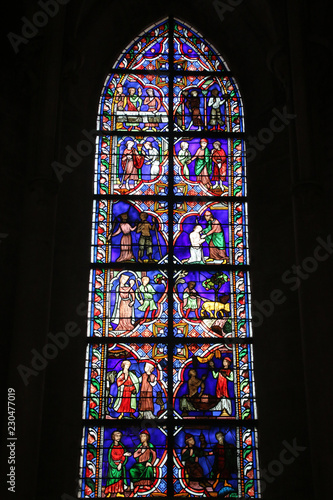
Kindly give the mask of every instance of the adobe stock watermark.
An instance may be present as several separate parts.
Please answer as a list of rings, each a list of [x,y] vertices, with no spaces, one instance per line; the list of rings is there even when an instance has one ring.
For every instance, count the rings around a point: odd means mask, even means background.
[[[273,141],[277,133],[281,132],[290,124],[291,120],[293,120],[298,116],[295,114],[287,112],[287,106],[285,105],[280,112],[276,107],[272,111],[273,115],[269,122],[269,126],[263,128],[259,131],[257,136],[249,136],[246,140],[247,147],[246,154],[247,161],[248,163],[254,160],[256,156],[258,151],[263,151],[267,145]]]
[[[282,443],[284,447],[281,451],[279,455],[278,459],[273,460],[268,464],[267,468],[259,469],[260,476],[261,494],[266,490],[267,484],[270,484],[274,482],[276,478],[282,474],[285,468],[285,466],[290,465],[299,457],[301,452],[304,452],[307,448],[303,446],[298,445],[295,437],[290,445],[285,439]]]
[[[228,13],[233,12],[238,6],[242,4],[244,0],[228,0],[224,1],[218,0],[213,0],[213,5],[218,15],[219,19],[223,22],[225,18],[225,14]]]
[[[27,386],[29,382],[29,378],[32,376],[36,376],[48,366],[50,360],[54,359],[58,356],[59,350],[62,350],[66,348],[71,338],[75,337],[81,333],[81,330],[75,321],[70,321],[66,323],[64,330],[53,335],[50,331],[47,336],[50,342],[44,345],[40,353],[35,349],[31,349],[32,357],[29,366],[21,364],[16,367],[22,379],[25,386]],[[80,316],[86,315],[87,311],[87,303],[81,303],[76,309],[76,313]]]
[[[50,18],[54,17],[58,14],[60,7],[67,4],[70,0],[38,0],[38,5],[42,9],[35,12],[31,20],[24,16],[21,20],[23,24],[21,31],[21,35],[11,32],[6,35],[9,40],[15,53],[18,54],[21,44],[26,44],[39,33],[40,29],[45,27],[48,23]]]
[[[289,290],[296,291],[300,286],[302,281],[306,280],[318,269],[319,263],[327,260],[333,253],[333,245],[332,236],[328,234],[326,241],[319,237],[315,238],[318,244],[315,248],[312,256],[309,256],[303,259],[301,264],[297,265],[295,264],[284,272],[281,277],[282,283],[289,286]],[[253,302],[252,311],[252,323],[254,327],[261,326],[265,317],[268,318],[273,314],[276,306],[284,303],[287,299],[285,294],[281,289],[277,288],[271,291],[269,298],[260,302],[256,300]]]
[[[82,132],[85,138],[79,141],[75,148],[68,145],[65,148],[67,154],[65,159],[65,163],[61,163],[57,161],[53,161],[51,165],[54,171],[60,184],[63,180],[64,173],[70,173],[76,168],[80,165],[83,159],[91,154],[94,149],[95,145],[96,134],[94,130],[88,131],[84,129]]]

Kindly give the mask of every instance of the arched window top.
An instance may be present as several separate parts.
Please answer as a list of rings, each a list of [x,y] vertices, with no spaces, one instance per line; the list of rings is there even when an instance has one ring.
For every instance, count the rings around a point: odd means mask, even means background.
[[[145,69],[158,69],[165,70],[169,69],[169,55],[168,55],[170,44],[170,22],[166,19],[158,23],[153,25],[141,33],[125,50],[115,63],[114,68],[140,70]],[[228,72],[229,68],[221,56],[202,36],[197,30],[179,20],[175,20],[172,25],[173,31],[174,63],[176,69],[177,63],[181,62],[181,68],[186,69],[200,71],[221,71]],[[189,67],[185,63],[188,61]]]
[[[120,56],[114,66],[114,71],[106,79],[100,102],[100,119],[97,125],[98,130],[112,130],[116,128],[116,124],[112,120],[115,102],[124,91],[125,95],[130,88],[149,88],[154,95],[163,101],[163,106],[167,116],[170,108],[170,83],[173,84],[173,113],[177,114],[177,109],[186,99],[189,92],[197,92],[198,96],[202,98],[202,113],[206,118],[210,98],[218,98],[224,101],[225,106],[226,122],[225,132],[244,132],[243,107],[238,87],[221,55],[193,28],[178,20],[172,21],[172,27],[169,21],[165,20],[160,23],[152,26],[143,32]],[[214,126],[207,121],[205,125],[205,130],[212,130]],[[169,48],[173,44],[173,54],[169,54]],[[160,124],[159,130],[165,130],[168,128]],[[175,77],[171,83],[171,75]]]
[[[163,69],[165,70],[169,68],[168,54],[169,44],[169,22],[165,20],[161,22],[153,25],[140,34],[125,50],[117,60],[113,67],[119,69],[143,70],[144,69],[150,70]]]

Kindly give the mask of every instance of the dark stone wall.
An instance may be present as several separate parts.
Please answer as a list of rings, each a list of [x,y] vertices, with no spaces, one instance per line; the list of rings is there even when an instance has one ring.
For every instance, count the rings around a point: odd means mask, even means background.
[[[1,99],[4,119],[2,127],[1,240],[3,331],[3,399],[9,386],[15,388],[17,433],[16,498],[29,500],[60,499],[62,494],[75,495],[79,464],[86,325],[84,312],[89,276],[90,242],[94,150],[82,155],[76,166],[59,181],[51,165],[55,161],[68,164],[66,146],[76,149],[89,131],[95,128],[99,97],[105,78],[118,55],[147,26],[171,14],[190,24],[221,52],[237,80],[244,101],[249,152],[248,174],[249,234],[252,268],[252,296],[255,315],[254,339],[255,367],[259,420],[259,451],[265,486],[264,499],[321,499],[330,492],[331,451],[330,406],[332,374],[330,358],[332,250],[329,244],[332,233],[332,84],[332,45],[326,2],[276,2],[272,0],[225,1],[219,14],[211,1],[190,0],[162,2],[147,0],[140,1],[70,0],[33,35],[16,45],[6,34],[12,32],[22,36],[23,16],[31,20],[41,8],[36,2],[20,2],[11,7],[3,32],[4,49]],[[66,329],[73,334],[66,345],[44,366],[31,365],[33,348],[40,353],[50,341],[49,332],[55,334]],[[25,383],[17,368],[20,364],[32,368],[34,373],[25,373]],[[4,447],[2,471],[7,470],[7,455]],[[305,449],[289,451],[295,443]],[[5,418],[2,436],[7,437]]]

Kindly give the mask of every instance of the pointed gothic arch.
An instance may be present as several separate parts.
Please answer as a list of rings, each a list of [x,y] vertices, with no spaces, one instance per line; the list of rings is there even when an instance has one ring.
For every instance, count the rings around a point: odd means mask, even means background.
[[[84,398],[80,497],[129,496],[212,496],[224,493],[236,497],[259,498],[255,390],[254,386],[250,297],[243,105],[236,82],[221,55],[194,29],[183,22],[168,18],[152,26],[139,35],[119,57],[105,81],[100,100],[97,124],[91,263],[89,294],[87,352]]]

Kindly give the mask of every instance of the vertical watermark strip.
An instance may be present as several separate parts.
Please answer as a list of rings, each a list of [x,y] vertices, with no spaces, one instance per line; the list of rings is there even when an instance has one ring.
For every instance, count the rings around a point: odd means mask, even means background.
[[[15,401],[15,388],[8,388],[7,405],[8,409],[7,418],[7,422],[8,434],[7,438],[8,458],[9,471],[7,474],[7,479],[8,491],[15,494],[16,482],[16,442],[17,438],[15,434],[16,434],[16,424]]]

